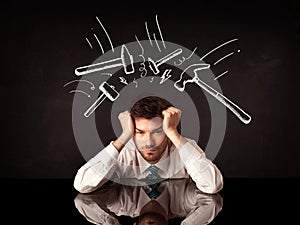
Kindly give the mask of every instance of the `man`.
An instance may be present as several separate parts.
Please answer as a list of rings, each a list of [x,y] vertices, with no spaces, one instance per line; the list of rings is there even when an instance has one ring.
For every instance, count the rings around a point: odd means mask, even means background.
[[[142,179],[149,177],[151,170],[147,170],[151,165],[155,167],[157,177],[165,179],[190,178],[194,181],[198,189],[205,193],[211,194],[220,191],[223,186],[223,178],[221,173],[214,163],[207,159],[203,150],[199,147],[195,141],[188,138],[182,137],[177,128],[180,122],[181,114],[181,110],[174,107],[171,103],[164,99],[156,96],[148,96],[137,101],[132,107],[130,111],[121,112],[118,117],[122,128],[122,132],[120,136],[91,159],[78,170],[74,180],[74,185],[75,189],[82,193],[92,192],[100,187],[109,180],[115,180],[125,178],[122,182],[130,182],[129,178]]]
[[[105,185],[100,189],[92,193],[86,194],[79,193],[74,200],[75,206],[82,215],[90,222],[96,224],[107,224],[116,225],[122,224],[121,220],[125,218],[128,225],[130,221],[133,225],[152,224],[174,224],[192,224],[209,224],[219,213],[222,209],[223,205],[223,199],[220,194],[206,194],[200,191],[190,179],[170,179],[162,182],[158,188],[160,193],[155,199],[149,198],[148,186],[130,186],[114,183],[110,185]]]

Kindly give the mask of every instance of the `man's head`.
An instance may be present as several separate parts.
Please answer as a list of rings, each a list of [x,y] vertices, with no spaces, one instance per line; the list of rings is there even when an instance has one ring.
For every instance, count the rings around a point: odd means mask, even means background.
[[[152,119],[156,117],[161,117],[162,119],[162,111],[168,108],[173,105],[168,101],[160,97],[154,96],[147,96],[137,101],[132,107],[130,112],[134,122],[134,118],[141,117],[147,119]]]
[[[168,223],[168,214],[164,208],[155,200],[152,200],[148,202],[141,208],[137,222],[134,223],[134,225],[167,225]]]
[[[163,120],[162,111],[167,109],[173,105],[165,99],[155,96],[149,96],[141,99],[136,102],[132,107],[130,111],[134,123],[135,129],[134,140],[137,147],[142,156],[150,163],[153,164],[157,162],[161,157],[166,148],[168,142],[168,138],[163,131]]]
[[[138,221],[133,224],[135,225],[166,225],[168,224],[168,220],[163,216],[161,214],[155,213],[146,213],[144,214],[138,218]]]

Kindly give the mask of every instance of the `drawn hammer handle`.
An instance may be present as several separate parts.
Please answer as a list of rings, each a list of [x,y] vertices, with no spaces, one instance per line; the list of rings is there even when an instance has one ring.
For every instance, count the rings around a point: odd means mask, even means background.
[[[99,98],[97,98],[95,102],[85,111],[84,115],[85,117],[89,117],[95,110],[105,99],[107,97],[104,93],[102,94],[101,94]]]
[[[246,124],[250,123],[252,117],[245,112],[238,106],[226,97],[219,92],[214,89],[208,85],[196,76],[195,76],[193,80],[196,84],[213,96],[219,101],[236,115],[242,122]]]
[[[84,114],[85,117],[89,117],[102,102],[107,98],[111,101],[115,101],[119,96],[119,94],[112,85],[109,85],[105,80],[99,87],[99,89],[102,93],[90,107],[88,108]]]

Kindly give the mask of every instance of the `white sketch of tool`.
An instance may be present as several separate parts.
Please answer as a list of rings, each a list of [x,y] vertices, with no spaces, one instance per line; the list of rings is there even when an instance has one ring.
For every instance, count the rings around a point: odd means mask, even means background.
[[[180,48],[177,49],[169,54],[160,59],[155,62],[149,57],[148,58],[149,66],[151,70],[152,70],[154,74],[158,74],[160,72],[158,68],[161,65],[173,58],[182,53],[182,49]]]
[[[185,88],[186,83],[195,83],[208,93],[214,97],[225,106],[235,114],[242,122],[246,124],[250,123],[252,117],[245,112],[238,106],[222,94],[211,87],[199,78],[197,74],[197,71],[209,68],[209,64],[193,64],[185,69],[181,74],[179,80],[174,83],[175,88],[182,92]],[[193,66],[194,68],[192,72],[194,73],[194,77],[192,79],[191,77],[187,71],[192,69]]]
[[[89,117],[102,102],[107,98],[112,101],[114,101],[119,97],[119,93],[115,90],[114,86],[110,85],[106,82],[104,81],[99,87],[99,88],[102,93],[90,107],[85,111],[84,115],[85,117]]]
[[[170,74],[172,70],[173,69],[166,69],[160,78],[161,78],[160,84],[164,83],[165,81],[169,79],[172,75]]]
[[[121,56],[118,58],[113,59],[106,61],[98,63],[85,66],[79,67],[75,69],[75,74],[78,76],[85,75],[94,72],[105,70],[116,67],[122,66],[124,67],[124,71],[127,75],[128,74],[134,73],[133,58],[133,57],[129,52],[126,46],[122,44],[121,51]]]

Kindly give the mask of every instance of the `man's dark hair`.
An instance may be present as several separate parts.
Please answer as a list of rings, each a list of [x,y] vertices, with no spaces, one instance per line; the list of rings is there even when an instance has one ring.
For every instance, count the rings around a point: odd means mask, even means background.
[[[147,119],[151,119],[155,117],[162,117],[162,111],[168,108],[173,105],[168,101],[160,97],[154,96],[147,96],[137,101],[132,107],[130,111],[132,118],[134,119],[138,117],[146,118]]]

